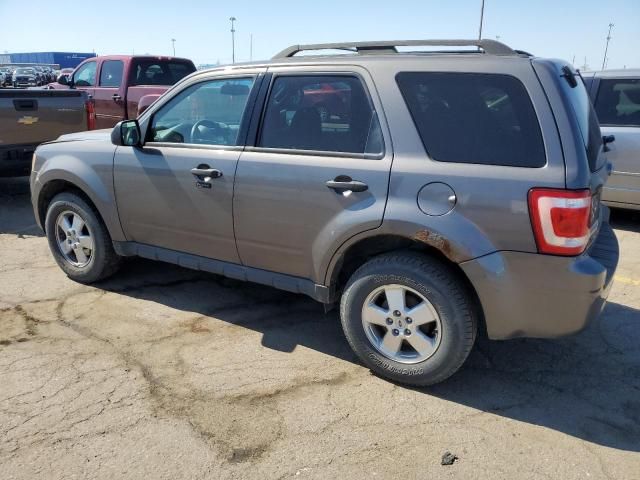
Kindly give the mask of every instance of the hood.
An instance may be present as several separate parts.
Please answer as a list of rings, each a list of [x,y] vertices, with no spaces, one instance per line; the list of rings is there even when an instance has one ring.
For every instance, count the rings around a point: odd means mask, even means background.
[[[61,135],[58,139],[50,143],[59,142],[84,141],[106,141],[111,143],[111,135],[112,129],[102,129],[100,130],[95,130],[79,132],[69,134]]]

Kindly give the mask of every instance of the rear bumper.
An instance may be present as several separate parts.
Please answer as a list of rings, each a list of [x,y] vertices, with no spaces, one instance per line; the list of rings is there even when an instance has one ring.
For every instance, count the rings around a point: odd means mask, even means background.
[[[587,252],[577,257],[564,257],[518,252],[498,252],[460,264],[477,291],[484,313],[489,339],[504,339],[520,337],[535,337],[542,338],[557,337],[578,332],[598,317],[606,302],[619,258],[619,246],[613,230],[608,223],[604,223],[596,240]]]

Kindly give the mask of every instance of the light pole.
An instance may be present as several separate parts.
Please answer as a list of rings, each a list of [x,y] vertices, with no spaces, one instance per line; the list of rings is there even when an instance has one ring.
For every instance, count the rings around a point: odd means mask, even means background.
[[[175,57],[176,54],[175,49],[175,45],[176,39],[174,38],[171,39],[173,51],[173,56]]]
[[[231,24],[232,47],[232,64],[235,64],[235,34],[234,23],[236,20],[236,18],[232,16],[229,20],[230,20]]]
[[[606,38],[606,43],[604,56],[601,70],[604,70],[605,68],[607,56],[609,42],[611,38],[611,31],[614,26],[613,22],[608,24],[609,28],[608,34]]]
[[[480,40],[482,39],[483,19],[484,14],[485,0],[482,0],[481,11],[480,21],[479,30],[478,40]]]

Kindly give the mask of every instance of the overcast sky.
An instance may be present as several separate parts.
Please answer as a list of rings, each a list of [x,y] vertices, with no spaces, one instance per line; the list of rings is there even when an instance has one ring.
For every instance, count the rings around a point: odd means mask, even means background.
[[[171,39],[175,37],[176,55],[193,59],[195,63],[228,63],[231,59],[230,15],[236,17],[236,61],[250,60],[250,34],[253,34],[253,59],[266,59],[290,44],[366,40],[444,38],[477,38],[481,0],[361,1],[268,1],[162,0],[55,2],[40,0],[16,1],[0,0],[0,52],[62,51],[95,52],[99,54],[150,54],[170,55],[172,51]],[[539,56],[563,58],[582,68],[586,57],[589,68],[599,69],[602,63],[608,24],[613,23],[607,68],[640,67],[640,0],[486,0],[483,37],[501,40],[514,48],[526,50]]]

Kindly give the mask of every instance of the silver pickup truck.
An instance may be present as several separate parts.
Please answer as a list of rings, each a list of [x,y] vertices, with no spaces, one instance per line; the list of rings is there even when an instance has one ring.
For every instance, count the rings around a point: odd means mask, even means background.
[[[0,176],[12,176],[27,175],[30,169],[32,155],[38,145],[55,139],[64,134],[88,130],[94,128],[95,118],[93,104],[88,99],[86,92],[78,91],[60,91],[19,89],[0,91]]]

